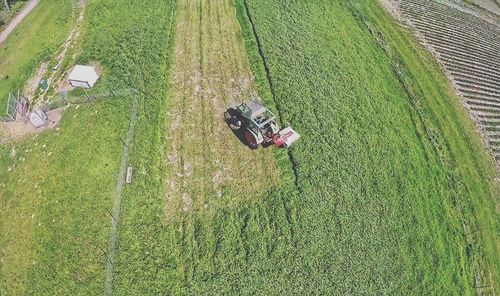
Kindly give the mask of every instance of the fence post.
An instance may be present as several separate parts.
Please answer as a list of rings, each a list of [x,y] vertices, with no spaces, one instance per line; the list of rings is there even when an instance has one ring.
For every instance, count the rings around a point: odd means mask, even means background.
[[[63,103],[64,101],[64,106],[67,105],[68,105],[68,101],[66,99],[67,95],[67,91],[64,91],[61,96]]]
[[[84,88],[84,92],[87,99],[87,102],[90,102],[91,100],[86,90]]]

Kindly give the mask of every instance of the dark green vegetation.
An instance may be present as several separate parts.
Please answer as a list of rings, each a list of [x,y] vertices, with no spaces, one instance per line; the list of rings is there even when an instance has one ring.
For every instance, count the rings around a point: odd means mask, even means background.
[[[4,43],[0,45],[0,115],[5,113],[5,105],[9,92],[17,92],[17,89],[22,88],[30,77],[40,65],[41,61],[46,60],[51,56],[66,38],[72,18],[72,0],[57,0],[53,1],[42,1],[33,10],[18,26],[15,30]]]
[[[498,221],[495,210],[498,199],[498,189],[493,188],[494,166],[491,157],[487,155],[467,116],[444,76],[432,58],[407,35],[399,30],[374,0],[351,5],[347,3],[299,4],[250,0],[249,4],[269,67],[277,101],[285,119],[306,136],[293,150],[302,196],[296,213],[299,218],[295,233],[303,270],[310,268],[311,276],[294,279],[295,284],[324,292],[359,293],[446,294],[472,294],[476,284],[496,285],[498,281]],[[480,277],[479,284],[474,279],[474,272]]]
[[[347,1],[295,2],[252,0],[248,3],[272,82],[272,92],[242,0],[221,2],[189,1],[197,10],[189,19],[190,32],[203,32],[201,46],[191,37],[184,40],[200,51],[200,60],[193,59],[193,65],[203,64],[218,45],[217,34],[227,42],[218,58],[228,58],[239,65],[227,72],[245,68],[243,60],[227,53],[245,49],[238,44],[244,44],[262,97],[304,136],[291,151],[292,166],[285,150],[276,152],[277,164],[282,174],[281,183],[269,188],[263,197],[231,196],[242,200],[212,210],[181,213],[174,221],[166,221],[169,105],[172,95],[172,64],[176,39],[176,18],[186,6],[169,1],[146,0],[140,6],[127,0],[88,0],[80,62],[99,61],[104,69],[99,89],[133,87],[139,90],[140,105],[134,143],[130,150],[130,162],[134,169],[134,182],[124,188],[114,269],[113,293],[117,295],[186,294],[390,294],[441,295],[474,293],[474,273],[479,274],[482,283],[498,284],[498,219],[495,212],[499,189],[493,187],[494,166],[442,73],[429,55],[387,18],[375,0],[355,5]],[[59,131],[45,133],[37,137],[2,146],[0,156],[0,290],[12,294],[48,294],[87,295],[101,294],[104,288],[107,243],[111,221],[107,210],[111,209],[124,136],[127,130],[131,99],[125,98],[67,110]],[[209,31],[203,24],[206,16],[220,20]],[[236,11],[242,33],[226,18]]]

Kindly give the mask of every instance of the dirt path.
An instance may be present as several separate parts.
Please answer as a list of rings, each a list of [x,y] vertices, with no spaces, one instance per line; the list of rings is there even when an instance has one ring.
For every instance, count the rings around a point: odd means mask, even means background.
[[[85,1],[81,0],[78,8],[79,14],[75,24],[74,23],[73,28],[68,35],[68,36],[64,43],[63,48],[59,55],[57,57],[57,63],[52,72],[50,76],[47,80],[49,85],[51,85],[63,62],[66,56],[69,49],[73,44],[76,39],[80,36],[80,31],[83,25],[84,18],[85,14]],[[46,90],[44,93],[48,92]]]
[[[39,2],[39,0],[31,0],[20,12],[0,34],[0,44],[2,44],[17,26],[33,9]]]
[[[254,151],[249,149],[238,140],[223,120],[223,112],[229,107],[256,96],[256,88],[241,35],[241,29],[237,20],[235,7],[230,0],[180,0],[178,4],[178,14],[175,44],[175,56],[172,81],[173,95],[169,108],[169,127],[168,140],[166,216],[168,221],[186,212],[213,209],[222,206],[234,204],[260,196],[279,180],[279,174],[271,148]]]
[[[61,81],[56,81],[59,79],[64,81],[66,77],[60,76],[65,73],[61,66],[69,50],[74,43],[75,40],[79,37],[81,28],[83,24],[85,13],[85,1],[81,0],[78,5],[77,10],[79,11],[77,19],[63,44],[61,52],[56,56],[57,64],[52,68],[49,76],[47,80],[48,87],[44,90],[36,100],[38,102],[43,102],[46,95],[53,83],[57,83],[62,84]],[[34,79],[29,82],[25,94],[31,98],[38,87],[38,82],[42,76],[47,72],[47,67],[42,64]]]

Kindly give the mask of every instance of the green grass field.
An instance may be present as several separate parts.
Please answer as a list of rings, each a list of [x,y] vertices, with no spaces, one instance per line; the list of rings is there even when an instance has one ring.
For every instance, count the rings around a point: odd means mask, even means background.
[[[380,291],[390,293],[417,294],[468,294],[474,292],[474,273],[479,274],[481,284],[490,285],[498,284],[498,220],[494,214],[499,194],[493,182],[495,171],[493,161],[483,148],[471,122],[441,71],[431,57],[391,21],[376,2],[288,5],[250,0],[249,4],[270,70],[278,102],[286,120],[307,136],[293,150],[300,184],[304,193],[298,216],[305,218],[300,224],[304,230],[306,262],[311,260],[319,270],[328,269],[328,273],[320,272],[312,278],[325,280],[324,292],[359,293]],[[377,42],[368,29],[367,22],[386,40],[382,45]],[[479,228],[480,232],[466,237],[464,232],[471,232]],[[337,275],[340,286],[331,279],[332,273]],[[315,236],[312,245],[308,240]]]
[[[114,193],[124,138],[129,124],[131,98],[125,97],[90,105],[72,106],[67,109],[58,131],[47,131],[35,137],[30,137],[3,145],[0,150],[0,267],[0,290],[8,295],[28,294],[43,295],[90,295],[101,294],[104,289],[106,258]],[[85,53],[78,58],[80,62],[85,63],[90,60],[99,60],[112,75],[104,75],[99,84],[100,90],[134,87],[144,90],[143,70],[148,72],[155,83],[162,74],[156,65],[165,60],[168,49],[158,34],[167,31],[171,21],[157,22],[158,26],[151,25],[153,19],[160,19],[165,11],[152,2],[149,9],[134,18],[125,11],[134,12],[135,5],[122,1],[87,1],[87,17],[82,44]],[[141,106],[140,114],[146,121],[145,113],[151,121],[159,114],[153,112],[157,101],[145,101]],[[150,132],[150,124],[145,123],[137,130]],[[154,86],[149,89],[153,93],[162,87]],[[107,21],[99,26],[95,23],[103,20],[101,16]],[[125,53],[122,46],[133,50]],[[142,20],[142,27],[138,27],[138,19]],[[144,64],[145,58],[150,58],[150,63]],[[165,3],[168,13],[172,7]],[[110,25],[120,21],[121,26]],[[167,85],[166,78],[161,86]],[[140,57],[142,64],[136,63]],[[128,40],[126,45],[121,40]],[[156,98],[165,97],[158,94]]]
[[[41,1],[33,10],[19,25],[4,43],[0,47],[0,115],[4,114],[6,101],[10,92],[15,92],[24,86],[26,82],[39,66],[41,61],[48,59],[64,41],[69,31],[69,27],[72,19],[72,0],[55,0],[53,1]]]
[[[433,58],[391,20],[376,1],[319,1],[293,2],[250,0],[218,0],[144,1],[140,6],[126,0],[89,0],[87,6],[78,62],[99,61],[105,70],[98,89],[133,87],[139,91],[139,114],[129,160],[134,169],[133,183],[124,188],[114,261],[112,295],[260,294],[267,295],[349,294],[462,295],[491,292],[491,288],[476,289],[474,285],[498,286],[498,184],[493,181],[496,173],[492,158],[486,153],[470,119]],[[106,276],[106,257],[114,192],[130,111],[131,98],[119,98],[90,105],[69,106],[58,130],[3,145],[0,150],[0,290],[8,294],[91,295],[103,293]],[[220,122],[224,107],[256,91],[284,122],[290,122],[303,136],[290,151],[271,149],[254,151],[244,148]],[[40,56],[35,50],[22,51],[31,60]],[[14,38],[29,39],[29,31],[20,31]],[[184,161],[180,164],[171,161],[173,151]],[[188,192],[191,202],[187,207],[183,192]],[[193,164],[192,175],[184,165]],[[253,30],[260,40],[260,51]]]
[[[1,251],[0,290],[10,294],[35,294],[40,295],[53,294],[96,294],[101,291],[104,278],[103,262],[105,257],[100,248],[105,249],[109,233],[110,217],[107,211],[112,205],[115,180],[122,145],[119,140],[125,133],[128,121],[126,116],[130,112],[125,100],[121,104],[102,103],[78,108],[72,106],[67,109],[58,130],[49,132],[1,147],[0,152],[1,165],[0,212],[0,247]]]
[[[11,10],[7,11],[5,5],[1,5],[0,8],[0,31],[2,31],[9,23],[19,12],[24,6],[27,3],[24,1],[17,1],[13,4],[10,4],[9,9]]]

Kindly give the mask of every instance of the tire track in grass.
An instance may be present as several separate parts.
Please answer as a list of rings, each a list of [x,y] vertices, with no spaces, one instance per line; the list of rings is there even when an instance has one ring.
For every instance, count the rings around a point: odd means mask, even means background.
[[[104,295],[111,295],[113,278],[113,268],[118,230],[121,206],[121,195],[123,188],[127,167],[129,151],[134,134],[134,130],[137,118],[138,102],[138,98],[134,96],[131,111],[130,124],[124,144],[121,162],[117,180],[113,205],[112,219],[111,222],[112,224],[108,244],[106,271],[106,277]]]
[[[169,129],[167,139],[168,154],[166,183],[167,187],[165,213],[167,222],[177,220],[185,214],[203,211],[213,212],[218,208],[237,205],[241,202],[263,196],[269,188],[278,183],[280,174],[271,149],[250,150],[240,142],[224,122],[223,113],[228,108],[251,98],[257,90],[244,47],[234,5],[228,0],[211,1],[203,0],[183,0],[178,2],[178,18],[172,84],[173,94],[169,109]]]
[[[215,69],[219,69],[222,74],[218,82],[219,89],[222,90],[219,100],[214,100],[213,102],[216,108],[223,109],[228,105],[232,105],[235,99],[240,97],[244,99],[250,95],[244,91],[253,92],[253,89],[242,89],[237,82],[240,77],[245,77],[245,73],[241,71],[239,65],[245,60],[246,56],[241,56],[241,52],[234,50],[234,45],[238,43],[237,39],[234,40],[230,38],[238,35],[237,28],[230,22],[231,11],[227,9],[230,5],[229,1],[223,1],[222,4],[216,6],[217,18],[215,21],[218,35],[215,35],[220,41],[215,38],[214,47],[211,52],[212,58],[209,60],[214,64],[208,66]],[[214,258],[214,266],[220,266],[224,263],[219,262],[222,254],[233,257],[235,262],[241,258],[233,251],[240,248],[237,242],[239,230],[237,225],[232,218],[235,217],[224,211],[226,224],[216,228],[215,233],[216,244],[217,246]],[[244,163],[245,159],[239,154],[235,154],[229,159],[235,168],[240,163]],[[213,61],[225,60],[231,67],[224,68],[222,64],[213,63]],[[254,170],[261,171],[259,163],[255,163]],[[215,116],[216,121],[218,116]]]

